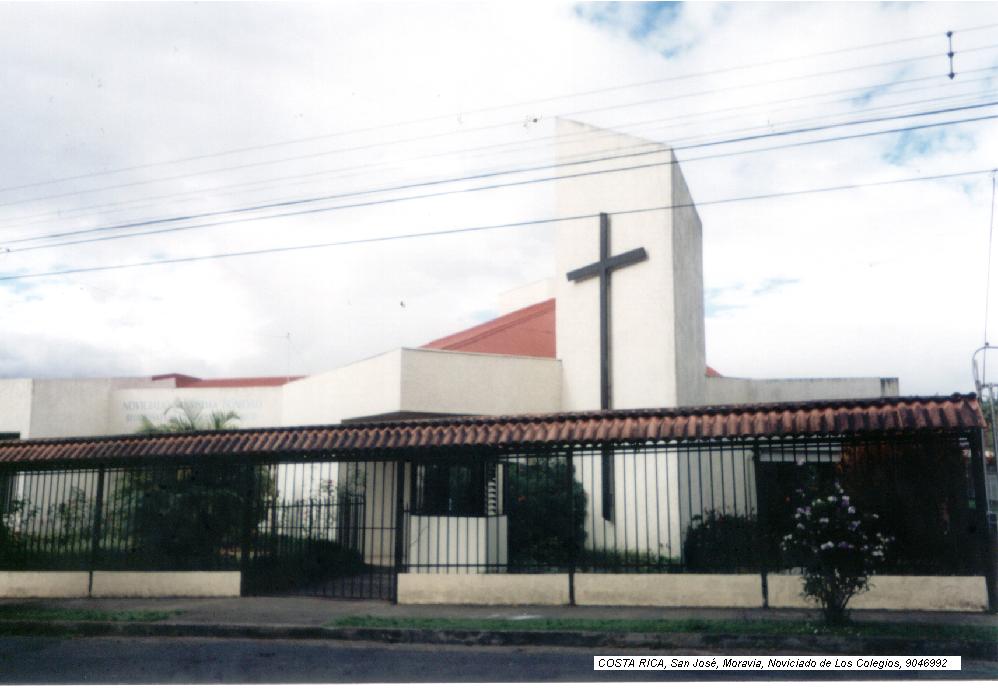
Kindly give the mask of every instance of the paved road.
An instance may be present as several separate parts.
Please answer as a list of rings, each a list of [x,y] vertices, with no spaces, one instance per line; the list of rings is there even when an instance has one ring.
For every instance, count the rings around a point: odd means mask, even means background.
[[[230,683],[491,682],[718,680],[806,679],[817,680],[865,679],[998,679],[998,662],[964,661],[964,672],[924,674],[845,673],[789,672],[765,674],[734,672],[593,672],[593,654],[615,653],[609,650],[539,649],[366,644],[323,641],[272,641],[177,638],[76,638],[0,637],[0,683],[9,684]]]

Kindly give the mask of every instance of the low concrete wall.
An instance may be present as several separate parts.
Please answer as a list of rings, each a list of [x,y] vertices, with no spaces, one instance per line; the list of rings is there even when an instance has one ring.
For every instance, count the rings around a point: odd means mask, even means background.
[[[241,573],[237,571],[209,572],[175,572],[95,571],[93,575],[92,597],[240,597]]]
[[[858,595],[848,604],[851,609],[877,609],[943,611],[981,611],[987,609],[987,594],[984,576],[873,576],[870,581],[870,591]],[[816,608],[814,602],[804,599],[801,593],[801,577],[794,575],[769,575],[768,580],[770,607]]]
[[[658,606],[715,607],[762,607],[761,580],[760,575],[636,574],[576,574],[575,579],[575,602],[580,605]]]
[[[0,571],[0,598],[76,598],[88,596],[89,573],[85,571],[59,572],[21,571]]]
[[[417,574],[408,573],[399,575],[398,588],[398,604],[409,604],[548,605],[564,605],[569,603],[568,575],[564,574]]]

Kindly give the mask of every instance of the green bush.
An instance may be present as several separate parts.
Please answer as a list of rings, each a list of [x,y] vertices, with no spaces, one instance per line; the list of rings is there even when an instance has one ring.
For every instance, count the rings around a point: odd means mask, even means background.
[[[692,572],[723,573],[760,572],[760,553],[757,547],[757,521],[754,517],[720,514],[715,511],[709,511],[702,516],[694,516],[687,530],[683,548],[685,570]]]
[[[567,482],[567,465],[564,458],[551,458],[525,464],[512,464],[508,466],[506,482],[506,512],[508,516],[508,549],[509,565],[516,569],[554,569],[566,567],[581,553],[585,540],[586,495],[581,483],[573,479],[571,485],[574,510],[569,507]]]

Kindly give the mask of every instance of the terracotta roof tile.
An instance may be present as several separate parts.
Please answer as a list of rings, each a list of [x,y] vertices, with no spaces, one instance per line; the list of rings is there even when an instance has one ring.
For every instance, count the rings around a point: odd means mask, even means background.
[[[750,438],[969,430],[984,428],[984,419],[976,396],[955,394],[948,397],[889,398],[725,406],[604,411],[497,417],[461,417],[339,425],[65,439],[47,439],[0,442],[0,462],[25,462],[154,459],[198,456],[274,458],[291,454],[306,456],[330,452],[363,453],[409,449],[598,442],[608,441],[746,439]]]

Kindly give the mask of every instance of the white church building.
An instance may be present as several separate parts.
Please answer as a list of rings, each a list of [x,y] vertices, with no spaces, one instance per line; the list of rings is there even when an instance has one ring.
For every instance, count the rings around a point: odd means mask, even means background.
[[[898,396],[897,378],[751,379],[719,375],[705,360],[704,300],[701,221],[673,152],[660,144],[563,120],[558,128],[557,161],[571,167],[572,177],[556,181],[558,217],[593,214],[592,223],[566,222],[556,228],[556,259],[549,278],[498,296],[500,317],[418,347],[402,347],[333,369],[299,377],[204,379],[182,374],[86,379],[0,379],[0,438],[28,439],[126,434],[136,432],[144,415],[156,423],[178,401],[203,409],[236,412],[241,428],[276,427],[458,415],[500,415],[605,409],[621,409]],[[601,161],[580,162],[609,156],[625,171],[587,175],[606,166]],[[613,213],[618,209],[656,209],[639,212]]]
[[[889,398],[899,396],[897,378],[749,379],[718,373],[706,361],[705,346],[702,224],[673,151],[661,144],[568,121],[559,122],[557,158],[573,175],[556,181],[557,217],[592,216],[555,227],[555,260],[547,279],[498,295],[499,317],[417,347],[401,347],[332,369],[303,376],[209,379],[174,373],[118,378],[0,380],[0,441],[129,435],[139,431],[144,417],[160,423],[177,404],[207,412],[235,412],[240,429],[268,429],[468,416],[537,415],[606,410],[654,410],[762,403]],[[624,551],[646,547],[663,559],[678,560],[686,528],[709,512],[749,516],[756,507],[751,501],[729,504],[726,495],[754,496],[753,453],[742,448],[721,457],[709,448],[697,457],[696,477],[690,477],[689,458],[661,444],[646,453],[632,450],[630,462],[615,462],[615,451],[589,446],[576,474],[588,500],[585,549]],[[506,562],[506,512],[501,504],[503,470],[484,477],[488,505],[477,514],[459,516],[418,509],[419,461],[384,461],[376,455],[366,461],[366,541],[399,525],[400,543],[381,538],[360,548],[367,564],[382,567],[404,558],[411,576],[450,572],[452,564],[475,564],[464,573],[498,573]],[[324,481],[349,482],[359,476],[354,461],[311,460]],[[684,507],[683,492],[699,491],[699,512]],[[459,535],[443,555],[432,535]],[[637,514],[657,516],[629,526],[622,505]],[[498,449],[495,464],[511,467],[519,460]],[[621,170],[603,173],[605,156],[612,154]],[[290,477],[298,460],[291,458],[281,471]],[[679,481],[680,462],[686,462],[685,484]],[[701,456],[712,472],[700,474]],[[292,491],[276,476],[282,494]],[[711,470],[719,459],[719,480]]]

